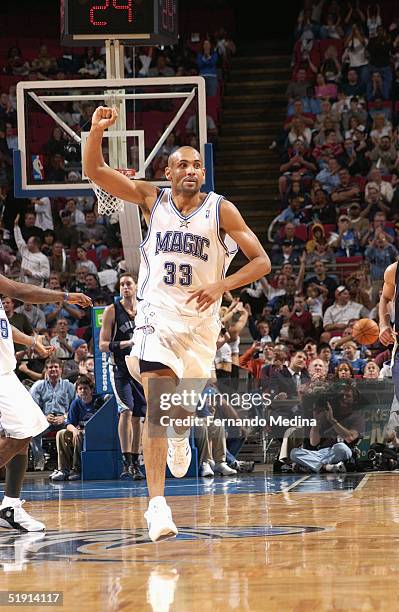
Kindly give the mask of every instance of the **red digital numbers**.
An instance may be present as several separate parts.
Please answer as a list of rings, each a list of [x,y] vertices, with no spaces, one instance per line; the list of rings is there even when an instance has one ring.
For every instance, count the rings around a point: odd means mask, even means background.
[[[110,0],[104,0],[104,4],[102,5],[97,4],[91,7],[89,15],[91,25],[98,27],[101,26],[108,26],[108,21],[101,20],[95,15],[95,11],[106,11],[110,6]],[[133,21],[133,0],[127,0],[123,3],[121,3],[117,0],[112,0],[112,4],[114,9],[121,10],[127,10],[127,21],[132,24]]]
[[[175,15],[176,11],[175,0],[161,0],[162,27],[165,31],[169,31],[174,32],[174,23]]]

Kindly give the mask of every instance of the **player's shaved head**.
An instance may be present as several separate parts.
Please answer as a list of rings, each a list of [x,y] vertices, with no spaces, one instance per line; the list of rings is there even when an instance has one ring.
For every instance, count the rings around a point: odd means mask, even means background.
[[[187,157],[193,157],[203,162],[200,153],[194,148],[190,146],[182,146],[172,153],[170,155],[168,158],[168,166],[171,167],[175,161],[176,162]]]

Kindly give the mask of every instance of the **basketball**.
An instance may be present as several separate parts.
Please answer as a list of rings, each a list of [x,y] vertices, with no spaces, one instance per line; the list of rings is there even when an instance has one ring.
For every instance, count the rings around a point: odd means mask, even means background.
[[[352,335],[354,340],[361,344],[368,345],[374,344],[378,340],[379,336],[379,328],[378,324],[374,321],[368,318],[364,318],[355,322],[353,329]]]

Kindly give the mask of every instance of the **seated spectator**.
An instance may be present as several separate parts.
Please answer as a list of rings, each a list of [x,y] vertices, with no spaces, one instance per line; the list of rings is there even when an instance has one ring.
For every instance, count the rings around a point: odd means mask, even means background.
[[[390,136],[381,136],[379,144],[375,145],[373,149],[365,155],[375,164],[378,164],[379,171],[383,174],[391,174],[396,165],[397,152]]]
[[[351,125],[351,119],[354,118],[358,121],[357,125],[367,126],[367,112],[363,105],[360,101],[358,96],[353,95],[350,99],[349,103],[349,107],[345,109],[342,115],[342,125],[345,132],[349,130]]]
[[[321,185],[323,190],[330,194],[334,189],[340,185],[340,179],[338,174],[340,169],[340,166],[337,160],[332,156],[328,161],[327,167],[316,175],[316,179]]]
[[[373,222],[368,231],[365,235],[363,239],[363,245],[370,243],[375,239],[376,235],[385,238],[387,243],[394,244],[395,240],[395,231],[391,228],[386,226],[386,214],[382,211],[377,211],[374,216]],[[371,198],[374,192],[372,190],[370,193]]]
[[[283,365],[281,370],[274,370],[271,376],[270,383],[270,391],[273,398],[278,400],[285,399],[290,399],[298,397],[298,392],[299,386],[310,380],[309,374],[306,368],[306,356],[304,352],[298,349],[291,357],[289,367]]]
[[[167,58],[164,54],[160,53],[157,57],[155,61],[155,65],[149,69],[148,76],[151,77],[171,77],[175,76],[175,72],[173,68],[167,63]]]
[[[29,238],[33,236],[42,239],[43,235],[43,231],[36,223],[36,216],[35,212],[27,211],[24,215],[24,222],[22,227],[20,227],[22,236],[26,243],[29,239]]]
[[[323,261],[319,260],[316,260],[313,267],[314,273],[307,277],[305,279],[303,283],[305,292],[309,285],[315,285],[319,289],[322,294],[325,294],[325,288],[327,291],[327,298],[332,301],[334,297],[336,288],[338,284],[336,278],[336,277],[327,274],[327,269]]]
[[[292,350],[296,350],[303,346],[305,335],[303,329],[293,321],[291,319],[291,311],[289,305],[285,304],[279,308],[278,313],[275,319],[271,333],[273,340],[280,343],[283,342]]]
[[[88,356],[88,346],[86,340],[79,338],[72,342],[73,358],[67,360],[63,362],[63,377],[69,380],[73,383],[75,383],[79,375],[79,365],[84,358]]]
[[[347,97],[352,96],[357,96],[361,97],[365,96],[366,91],[366,87],[365,82],[360,81],[357,71],[354,69],[349,69],[347,73],[346,81],[341,84],[343,91]]]
[[[61,183],[65,182],[65,167],[64,169],[65,159],[61,154],[57,153],[50,157],[48,162],[45,167],[45,179],[50,183]]]
[[[42,310],[36,305],[31,304],[27,302],[20,306],[15,309],[15,313],[23,315],[28,321],[30,325],[33,330],[38,330],[46,327],[46,321],[45,316]],[[15,323],[11,323],[16,327],[20,329]],[[28,332],[23,332],[29,335],[32,335]],[[7,314],[9,321],[11,317]],[[4,298],[3,301],[2,299],[4,307]],[[25,331],[22,328],[21,331]]]
[[[85,77],[90,78],[105,78],[105,64],[102,58],[98,55],[96,47],[87,47],[85,53],[81,59],[81,66],[78,71],[78,73]]]
[[[288,188],[293,178],[293,174],[299,174],[299,178],[306,177],[313,177],[317,169],[314,158],[307,150],[302,140],[296,140],[293,144],[283,155],[281,159],[280,172],[285,174],[279,178],[279,189],[282,200],[284,198]]]
[[[319,98],[326,98],[335,100],[337,96],[337,85],[332,82],[327,82],[325,77],[323,73],[319,72],[316,76],[315,95]]]
[[[71,224],[75,226],[81,224],[85,224],[85,216],[83,212],[77,207],[77,203],[75,199],[69,198],[67,201],[63,210],[69,212],[71,216]]]
[[[377,97],[374,102],[372,108],[370,104],[368,113],[371,120],[374,120],[375,116],[383,115],[386,121],[392,124],[392,112],[391,108],[384,105],[384,101],[382,97]]]
[[[306,246],[306,253],[311,253],[315,251],[316,245],[327,244],[327,240],[325,234],[324,226],[320,223],[315,223],[311,226],[310,231],[312,238],[307,241]]]
[[[79,363],[79,374],[82,375],[86,376],[91,380],[93,384],[95,383],[94,370],[94,359],[93,355],[89,354],[88,354],[84,357],[83,357]]]
[[[339,184],[331,191],[331,199],[337,208],[343,207],[346,208],[351,203],[360,200],[360,189],[358,184],[351,176],[347,168],[340,168],[338,172]]]
[[[363,247],[363,237],[367,234],[369,227],[369,223],[368,219],[363,216],[363,213],[359,202],[354,202],[349,205],[348,210],[348,214],[350,221],[351,225],[358,235]]]
[[[298,256],[294,250],[293,246],[291,242],[286,240],[281,243],[281,249],[276,250],[272,253],[272,257],[273,265],[280,267],[286,263],[289,263],[293,265],[299,265],[299,260]]]
[[[311,86],[311,82],[307,80],[306,72],[303,68],[299,68],[294,79],[290,81],[288,85],[286,94],[289,101],[291,102],[298,98],[304,98],[306,95],[308,90]]]
[[[80,376],[76,383],[76,392],[77,396],[71,403],[65,423],[67,429],[62,429],[57,432],[56,439],[58,458],[58,467],[50,476],[50,480],[55,481],[69,480],[72,481],[81,479],[81,454],[83,443],[84,432],[86,424],[95,413],[97,408],[93,396],[93,383],[88,377]]]
[[[346,327],[349,321],[359,319],[368,315],[368,310],[361,304],[351,301],[349,291],[344,285],[340,285],[335,292],[335,302],[325,310],[323,321],[323,327],[324,331],[322,335],[321,341],[327,341],[332,337],[336,335],[341,335],[343,331]]]
[[[337,366],[344,362],[350,364],[354,375],[358,375],[363,373],[364,368],[367,362],[365,359],[358,358],[357,355],[358,348],[355,341],[346,341],[342,346],[342,354],[340,357],[333,360],[333,367]]]
[[[168,156],[164,154],[156,156],[151,164],[152,180],[165,180],[165,169],[168,165]]]
[[[45,431],[56,431],[62,428],[65,423],[70,405],[75,396],[75,388],[72,383],[62,378],[62,368],[61,361],[55,357],[51,357],[46,360],[45,369],[45,379],[38,381],[31,387],[30,392],[34,400],[40,407],[47,418],[50,427]],[[43,471],[45,464],[45,460],[42,445],[42,437],[44,433],[32,438],[31,443],[35,469]]]
[[[69,333],[69,328],[68,321],[64,318],[58,318],[55,328],[56,335],[51,339],[50,344],[56,348],[56,354],[58,358],[62,358],[71,359],[74,353],[72,346],[74,341],[78,340],[78,337],[74,335]]]
[[[348,276],[346,280],[346,285],[350,294],[351,301],[356,302],[363,305],[367,310],[371,310],[373,305],[372,296],[373,289],[372,286],[372,282],[369,274],[363,269],[359,269],[358,271]]]
[[[17,329],[27,335],[33,336],[33,329],[31,324],[29,320],[25,314],[17,312],[15,306],[15,302],[12,298],[8,297],[3,297],[2,302],[4,309],[4,311],[10,323]],[[17,352],[25,350],[25,345],[14,343],[14,348],[15,352]]]
[[[322,326],[323,318],[323,306],[325,301],[325,297],[327,292],[323,292],[314,285],[312,284],[307,286],[306,293],[306,305],[312,319],[312,323],[314,327],[318,334]]]
[[[68,249],[76,247],[80,241],[79,233],[72,223],[72,217],[70,213],[63,209],[60,213],[61,226],[56,230],[56,240],[62,243],[64,247]]]
[[[346,472],[345,462],[350,460],[352,456],[352,448],[362,436],[364,431],[364,419],[359,410],[359,395],[356,388],[348,385],[341,388],[337,394],[337,400],[333,402],[317,402],[315,393],[315,401],[313,405],[313,415],[316,421],[316,425],[310,428],[309,437],[310,449],[304,448],[296,448],[291,451],[290,456],[292,462],[310,471],[318,473],[322,471],[327,472]]]
[[[96,250],[97,257],[101,257],[102,251],[106,248],[107,236],[107,231],[105,227],[97,222],[97,217],[95,211],[87,211],[85,214],[85,224],[79,225],[77,226],[80,236],[80,238],[86,248],[94,247]]]
[[[30,70],[29,62],[23,58],[21,51],[18,47],[14,46],[8,50],[7,55],[7,59],[6,64],[3,70],[6,75],[13,76],[26,76],[29,74]]]
[[[343,151],[340,157],[340,163],[347,168],[351,176],[360,175],[364,176],[367,172],[370,164],[368,159],[364,156],[367,150],[367,146],[364,141],[358,140],[352,137],[345,138],[343,145]]]
[[[44,151],[46,155],[51,156],[57,154],[64,156],[66,146],[68,141],[64,137],[63,132],[60,127],[56,125],[53,130],[51,137],[47,143],[44,147]]]
[[[370,379],[370,380],[374,379],[375,380],[379,378],[380,370],[379,366],[372,360],[368,360],[370,361],[367,361],[363,371],[363,379]]]
[[[44,286],[45,282],[48,278],[50,273],[49,260],[40,250],[41,242],[40,238],[32,235],[26,243],[22,236],[21,230],[18,224],[19,220],[19,213],[14,221],[14,238],[17,245],[18,251],[21,258],[21,282],[29,283],[40,286]]]
[[[287,110],[287,119],[284,124],[284,130],[289,130],[291,126],[292,122],[294,118],[298,119],[302,119],[306,126],[312,128],[314,124],[314,118],[311,116],[314,114],[313,110],[310,110],[310,100],[308,103],[309,107],[308,111],[305,111],[305,106],[303,100],[307,100],[309,98],[296,98],[292,103],[288,105]],[[317,108],[321,107],[320,106],[320,101],[317,101]],[[310,90],[314,90],[311,87]]]
[[[389,90],[384,83],[381,73],[378,71],[372,71],[371,78],[368,82],[367,87],[367,101],[371,102],[378,98],[381,98],[386,101],[389,97]]]
[[[325,224],[335,224],[336,220],[336,213],[335,208],[331,202],[329,196],[327,192],[321,188],[316,188],[313,192],[311,202],[311,213],[312,217],[311,217],[310,221],[314,223]]]
[[[337,85],[341,79],[341,71],[342,67],[340,62],[338,58],[338,52],[336,46],[331,45],[327,47],[324,55],[324,59],[320,67],[320,71],[323,75],[327,83],[335,84],[336,88],[334,97],[329,95],[327,97],[337,98]]]
[[[397,261],[399,253],[396,247],[388,241],[383,230],[378,228],[374,233],[374,237],[368,245],[365,251],[365,257],[370,265],[370,274],[373,287],[373,296],[375,300],[378,296],[378,292],[383,283],[384,274],[387,267],[392,263]]]
[[[379,146],[382,137],[387,136],[392,137],[392,125],[382,114],[378,114],[374,116],[370,137],[372,142],[374,146]]]
[[[313,325],[312,316],[308,310],[306,305],[305,298],[302,294],[294,296],[294,306],[291,315],[291,321],[296,325],[302,328],[304,335],[310,336],[314,330]]]
[[[53,246],[55,239],[55,232],[52,230],[47,229],[43,233],[43,240],[41,248],[41,252],[43,252],[49,259],[52,254]]]
[[[338,219],[338,237],[330,242],[331,247],[335,250],[336,257],[350,257],[361,254],[361,247],[358,235],[351,225],[350,219],[348,215],[341,215]]]
[[[333,380],[337,381],[354,379],[354,372],[352,367],[351,364],[346,361],[343,361],[336,366],[334,370],[334,375]]]
[[[295,225],[300,225],[306,221],[307,212],[304,208],[302,199],[298,197],[294,197],[289,200],[288,207],[282,211],[276,219],[276,223],[280,223],[285,224],[289,221]]]
[[[372,167],[369,174],[368,178],[369,182],[365,185],[365,193],[366,201],[369,196],[369,192],[370,188],[377,188],[380,195],[384,203],[387,205],[392,201],[393,197],[393,186],[391,182],[387,180],[383,180],[380,168]],[[384,211],[386,214],[390,214],[390,209]]]
[[[68,283],[71,279],[75,272],[75,264],[72,260],[67,254],[63,246],[62,242],[57,240],[54,243],[52,251],[52,254],[49,258],[49,262],[51,271],[59,273],[62,281]],[[82,249],[84,247],[78,247]]]
[[[78,246],[76,250],[76,257],[77,257],[75,265],[77,272],[82,266],[89,271],[88,272],[93,274],[97,274],[97,266],[92,260],[87,258],[87,249],[83,246]]]
[[[312,139],[312,133],[309,127],[306,126],[302,119],[294,118],[291,123],[290,129],[287,135],[287,146],[293,146],[295,142],[300,141],[303,143],[306,149],[310,147]]]
[[[39,48],[39,52],[37,57],[32,60],[31,65],[31,70],[38,73],[43,76],[57,73],[57,63],[54,57],[49,56],[47,46],[43,43]]]

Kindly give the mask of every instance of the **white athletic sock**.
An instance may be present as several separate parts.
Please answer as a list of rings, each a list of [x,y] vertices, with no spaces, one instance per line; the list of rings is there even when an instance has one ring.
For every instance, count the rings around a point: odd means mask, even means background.
[[[20,498],[16,498],[8,497],[5,495],[4,495],[0,508],[13,507],[18,506],[20,503]]]
[[[166,504],[166,500],[165,497],[161,496],[157,496],[153,498],[152,498],[149,503],[149,508],[155,506],[159,504]]]

